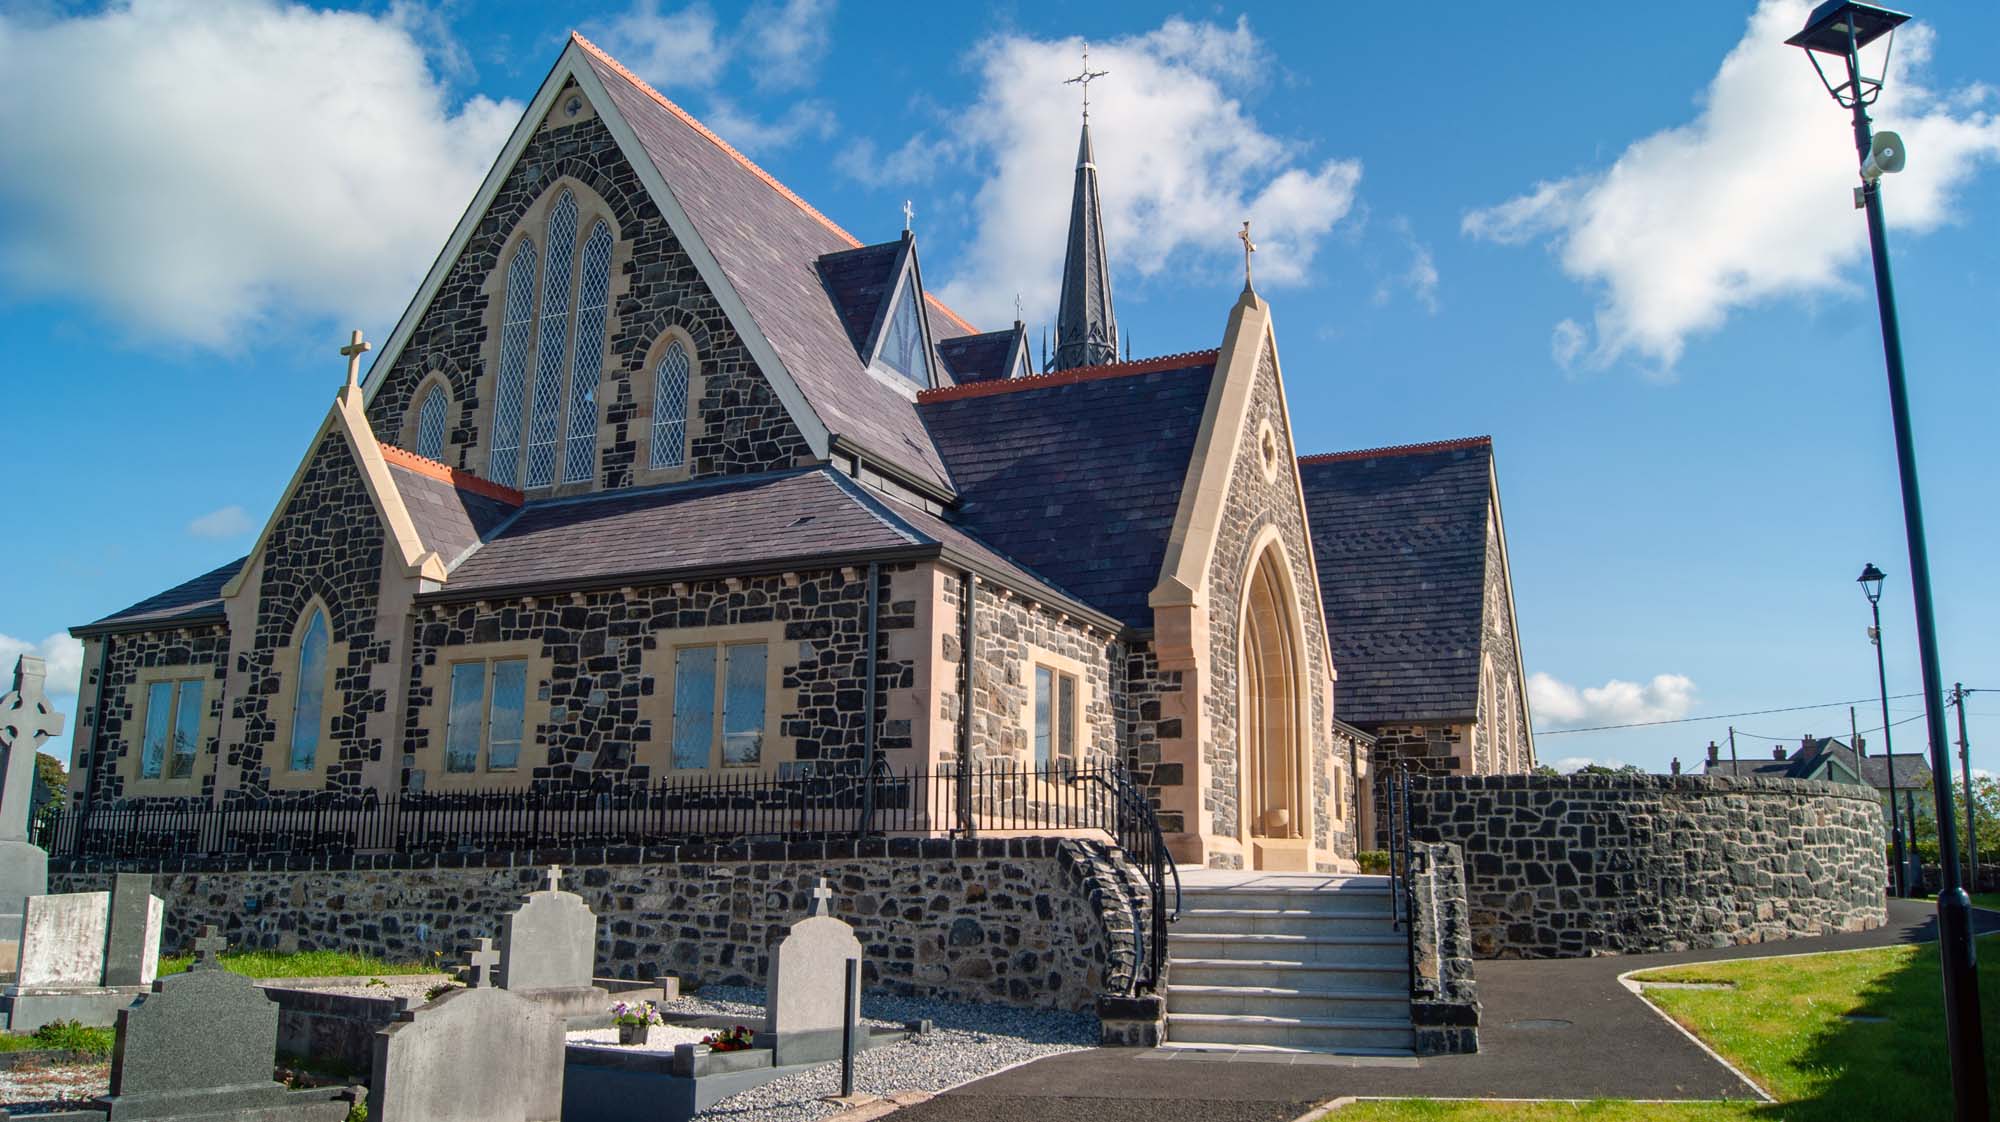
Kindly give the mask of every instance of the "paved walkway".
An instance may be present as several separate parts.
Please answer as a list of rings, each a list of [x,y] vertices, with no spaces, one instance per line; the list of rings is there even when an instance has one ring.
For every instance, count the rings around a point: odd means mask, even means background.
[[[1054,1056],[984,1079],[896,1113],[897,1122],[1286,1122],[1317,1104],[1346,1095],[1520,1098],[1755,1099],[1758,1093],[1616,981],[1628,971],[1683,963],[1886,946],[1934,939],[1933,905],[1891,900],[1888,925],[1873,931],[1703,951],[1563,960],[1482,961],[1475,966],[1484,1006],[1479,1054],[1421,1059],[1376,1059],[1279,1053],[1206,1053],[1176,1050],[1102,1049]],[[1978,912],[1979,931],[2000,930],[2000,913]]]

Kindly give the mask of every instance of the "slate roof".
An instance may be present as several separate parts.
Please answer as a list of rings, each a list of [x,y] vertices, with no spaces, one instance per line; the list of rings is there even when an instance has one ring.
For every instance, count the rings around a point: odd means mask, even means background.
[[[520,502],[511,503],[456,486],[448,479],[404,464],[394,457],[386,457],[395,486],[402,497],[424,547],[435,552],[450,566],[520,508]],[[385,445],[385,453],[399,451]]]
[[[890,524],[839,485],[828,467],[809,470],[737,476],[645,489],[612,491],[531,503],[453,571],[443,590],[444,595],[715,569],[752,569],[779,560],[893,549],[921,544],[919,537]]]
[[[1004,330],[964,336],[938,342],[937,349],[957,384],[1011,377],[1014,360],[1024,328],[1018,323]]]
[[[224,617],[221,593],[223,586],[241,570],[248,558],[242,557],[84,626],[72,629],[72,634],[79,635],[144,627],[168,627],[189,622],[218,620]]]
[[[1157,581],[1216,365],[1215,351],[932,391],[919,396],[919,411],[952,474],[960,497],[952,521],[1059,588],[1133,628],[1153,626],[1147,597]]]
[[[575,36],[587,60],[745,304],[751,316],[826,427],[916,477],[949,487],[950,480],[909,399],[870,375],[856,357],[855,346],[823,284],[817,264],[825,255],[862,247],[860,242],[815,210],[588,41]],[[973,332],[973,327],[927,295],[933,341]]]
[[[824,255],[816,262],[829,296],[858,356],[865,358],[883,304],[890,298],[892,283],[900,277],[896,267],[902,247],[901,242],[890,242]]]
[[[1472,717],[1477,711],[1488,505],[1491,498],[1491,439],[1481,438],[1305,457],[1299,464],[1337,679],[1335,709],[1338,718],[1365,727],[1403,721]]]

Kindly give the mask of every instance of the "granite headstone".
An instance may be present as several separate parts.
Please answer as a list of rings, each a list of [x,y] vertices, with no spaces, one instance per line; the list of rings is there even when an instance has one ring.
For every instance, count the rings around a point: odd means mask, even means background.
[[[766,1028],[759,1041],[774,1048],[774,1062],[779,1065],[827,1060],[840,1057],[848,1010],[852,1007],[858,1027],[859,994],[849,1001],[847,962],[857,962],[854,985],[858,987],[862,948],[850,925],[830,914],[831,891],[823,877],[814,891],[811,914],[794,925],[778,946],[770,967]]]
[[[489,939],[481,939],[471,958],[471,987],[452,990],[422,1007],[401,1014],[396,1022],[377,1032],[368,1108],[370,1122],[560,1122],[566,1043],[563,1019],[543,1005],[491,985],[491,969],[500,960]]]
[[[552,865],[547,872],[547,887],[527,894],[521,906],[505,918],[500,953],[500,983],[510,992],[534,1000],[566,1018],[603,1017],[611,1004],[607,991],[592,984],[598,920],[580,895],[560,889],[561,867]]]

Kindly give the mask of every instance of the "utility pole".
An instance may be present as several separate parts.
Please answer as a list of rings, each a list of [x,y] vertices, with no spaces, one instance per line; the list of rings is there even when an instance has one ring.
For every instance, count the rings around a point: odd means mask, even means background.
[[[1969,891],[1977,891],[1978,860],[1975,810],[1965,714],[1965,689],[1961,683],[1954,683],[1952,702],[1957,707],[1957,724],[1966,818],[1966,883]]]
[[[1738,762],[1735,731],[1732,725],[1729,728],[1729,742],[1732,765],[1732,774],[1741,774],[1738,770]]]

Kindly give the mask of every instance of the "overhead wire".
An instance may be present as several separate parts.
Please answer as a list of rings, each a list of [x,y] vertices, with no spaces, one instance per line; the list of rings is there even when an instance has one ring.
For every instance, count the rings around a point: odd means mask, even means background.
[[[1593,726],[1572,729],[1534,730],[1535,736],[1546,736],[1645,727],[1672,725],[1827,708],[1878,702],[1878,697],[1849,700],[1690,717]],[[1922,696],[1920,692],[1890,695],[1889,701]]]

